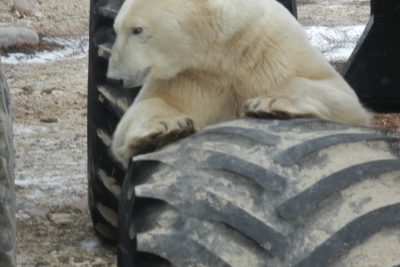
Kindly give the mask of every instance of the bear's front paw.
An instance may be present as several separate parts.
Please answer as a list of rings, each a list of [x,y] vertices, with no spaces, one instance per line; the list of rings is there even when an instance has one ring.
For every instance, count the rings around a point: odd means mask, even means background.
[[[180,117],[170,118],[162,120],[150,120],[141,125],[134,125],[125,132],[117,130],[114,136],[112,144],[112,151],[117,160],[121,162],[126,169],[132,156],[142,153],[148,152],[172,142],[176,140],[187,136],[195,132],[194,124],[192,119],[184,116],[178,116]]]
[[[256,98],[250,99],[245,102],[243,106],[243,111],[246,116],[262,118],[276,118],[285,119],[297,117],[307,117],[312,115],[298,107],[297,103],[288,98],[278,97],[263,96]]]

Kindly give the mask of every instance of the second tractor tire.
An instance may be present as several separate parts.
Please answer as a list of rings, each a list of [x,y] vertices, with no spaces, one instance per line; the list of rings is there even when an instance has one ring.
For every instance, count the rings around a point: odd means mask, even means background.
[[[12,267],[16,266],[16,231],[15,204],[16,198],[14,184],[14,177],[15,155],[13,144],[13,135],[11,105],[11,101],[9,89],[0,63],[0,267]]]

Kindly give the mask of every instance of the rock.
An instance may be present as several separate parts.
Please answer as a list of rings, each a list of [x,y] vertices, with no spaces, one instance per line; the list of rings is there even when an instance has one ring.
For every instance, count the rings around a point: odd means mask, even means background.
[[[36,45],[40,42],[39,37],[37,33],[31,29],[14,27],[0,27],[0,48],[7,48],[15,46],[27,44],[28,45]]]
[[[30,215],[23,212],[19,212],[17,213],[16,214],[16,220],[20,221],[27,220],[31,219],[31,216]]]
[[[71,214],[65,213],[54,213],[49,215],[49,219],[53,222],[60,225],[64,225],[69,224],[73,222],[73,218]]]
[[[67,207],[73,210],[81,212],[85,212],[89,210],[88,204],[88,200],[86,195],[85,197],[78,199],[68,204]],[[79,136],[75,137],[78,138],[79,138]]]
[[[20,202],[16,204],[16,208],[17,214],[20,214],[20,217],[24,217],[26,215],[30,217],[32,216],[35,217],[40,216],[44,216],[49,213],[49,209],[45,207],[42,207],[38,206],[31,202]]]
[[[43,117],[45,118],[40,118],[40,122],[47,123],[54,123],[58,122],[58,119],[53,117]]]
[[[14,1],[12,9],[19,17],[30,16],[41,17],[43,16],[40,5],[35,1],[37,0],[14,0]]]

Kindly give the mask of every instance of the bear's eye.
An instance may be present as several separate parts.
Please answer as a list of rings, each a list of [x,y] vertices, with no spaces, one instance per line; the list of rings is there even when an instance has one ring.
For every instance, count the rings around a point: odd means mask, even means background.
[[[131,30],[132,34],[137,35],[141,34],[143,32],[143,28],[139,27],[136,27]]]

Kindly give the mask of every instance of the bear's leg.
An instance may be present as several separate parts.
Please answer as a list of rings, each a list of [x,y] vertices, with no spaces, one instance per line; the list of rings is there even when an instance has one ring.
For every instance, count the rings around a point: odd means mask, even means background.
[[[151,98],[142,100],[131,105],[122,118],[118,125],[113,137],[112,146],[112,151],[117,160],[127,167],[132,156],[142,153],[166,144],[178,139],[182,138],[195,132],[194,124],[192,119],[178,111],[159,98]]]
[[[311,80],[303,78],[296,78],[282,84],[281,88],[276,89],[265,95],[255,98],[247,100],[243,106],[244,112],[246,116],[264,117],[268,118],[273,117],[281,118],[312,117],[344,123],[367,126],[370,122],[370,115],[362,106],[359,102],[357,97],[350,87],[339,77],[335,77],[331,79],[321,80]]]

